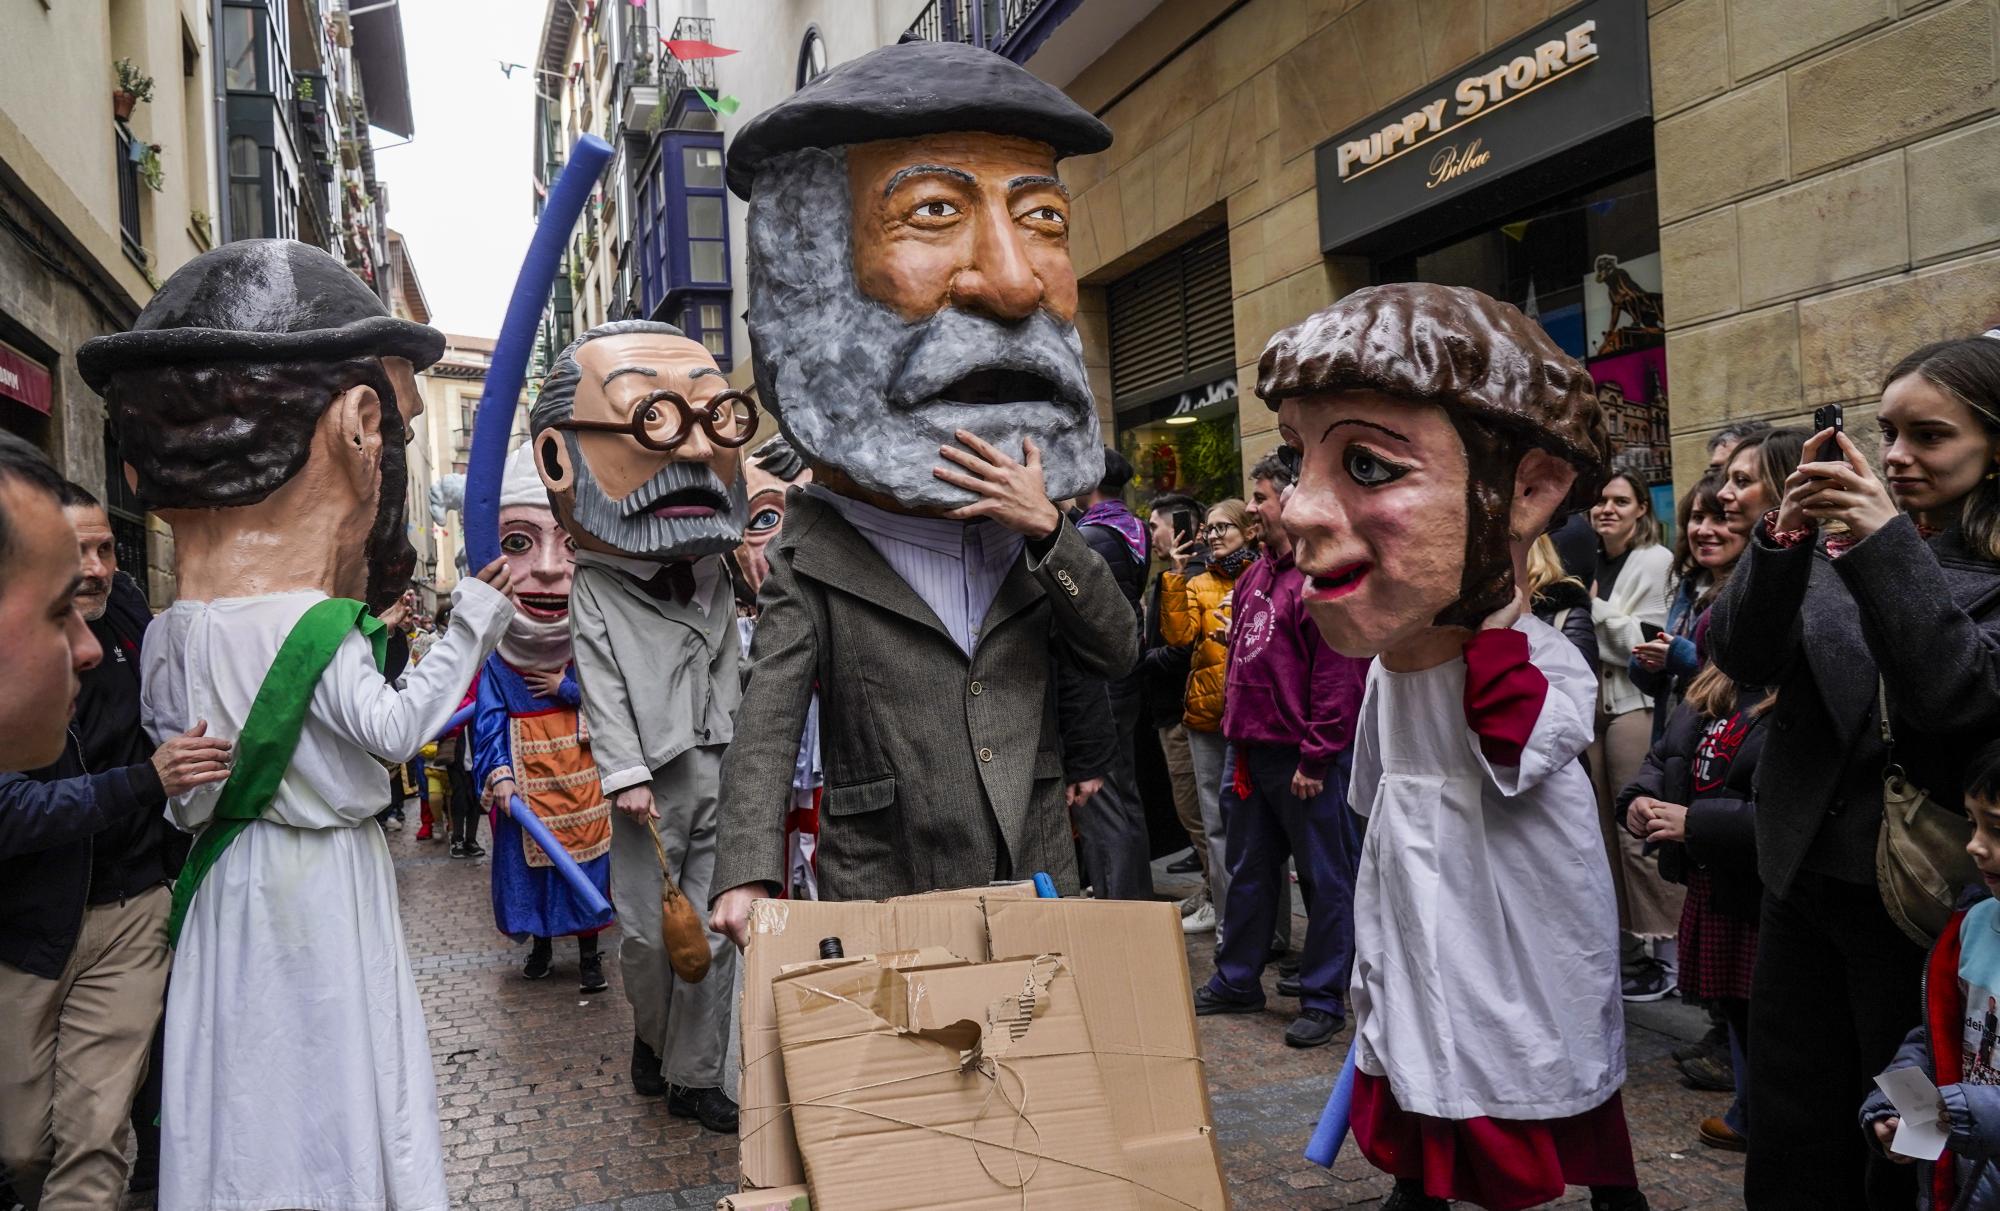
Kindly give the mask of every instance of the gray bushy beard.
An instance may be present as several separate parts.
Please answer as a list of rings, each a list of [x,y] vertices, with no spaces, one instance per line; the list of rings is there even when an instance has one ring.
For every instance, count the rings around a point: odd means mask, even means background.
[[[739,546],[747,519],[747,493],[741,475],[728,485],[704,462],[669,461],[646,483],[621,500],[612,500],[598,485],[572,435],[564,433],[577,479],[570,509],[575,523],[596,539],[622,553],[635,558],[667,562],[725,553]],[[723,508],[705,518],[671,518],[653,516],[650,511],[669,494],[690,489],[709,491]]]
[[[964,428],[1018,459],[1030,437],[1041,451],[1047,495],[1056,500],[1081,495],[1097,485],[1103,474],[1101,438],[1076,328],[1041,309],[1019,324],[1006,324],[950,307],[912,324],[861,292],[854,280],[851,207],[844,152],[813,149],[780,156],[760,174],[748,217],[749,318],[758,388],[785,435],[809,462],[837,470],[863,489],[924,512],[943,512],[980,498],[932,476],[940,446],[956,444],[955,430]],[[1036,373],[1056,386],[1048,402],[961,404],[937,400],[938,390],[980,369]]]

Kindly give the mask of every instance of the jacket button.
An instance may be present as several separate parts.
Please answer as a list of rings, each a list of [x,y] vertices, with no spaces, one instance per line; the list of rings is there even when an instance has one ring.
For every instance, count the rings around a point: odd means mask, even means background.
[[[1058,569],[1055,574],[1055,578],[1070,596],[1075,597],[1079,595],[1079,591],[1072,578],[1066,570]]]
[[[977,680],[970,682],[969,691],[973,696],[980,696],[983,692],[983,684]]]
[[[993,755],[991,748],[983,747],[978,750],[978,757],[983,762],[991,762]]]

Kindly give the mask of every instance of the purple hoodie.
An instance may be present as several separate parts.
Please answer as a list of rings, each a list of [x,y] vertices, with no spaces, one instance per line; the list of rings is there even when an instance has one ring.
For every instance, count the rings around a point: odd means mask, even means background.
[[[1335,756],[1352,742],[1369,661],[1341,656],[1327,645],[1308,615],[1300,596],[1304,580],[1289,554],[1274,560],[1267,551],[1236,579],[1232,592],[1229,656],[1224,695],[1223,734],[1230,742],[1299,749],[1299,771],[1312,779],[1323,779]]]

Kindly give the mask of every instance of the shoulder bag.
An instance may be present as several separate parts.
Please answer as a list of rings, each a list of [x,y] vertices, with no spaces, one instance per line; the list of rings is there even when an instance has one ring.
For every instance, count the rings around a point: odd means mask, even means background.
[[[1876,852],[1876,872],[1879,891],[1890,917],[1907,936],[1926,948],[1933,944],[1948,920],[1962,889],[1977,879],[1977,871],[1965,848],[1972,832],[1972,823],[1963,813],[1939,803],[1912,782],[1895,760],[1894,741],[1884,682],[1878,677],[1879,730],[1887,752],[1883,772],[1883,815]]]

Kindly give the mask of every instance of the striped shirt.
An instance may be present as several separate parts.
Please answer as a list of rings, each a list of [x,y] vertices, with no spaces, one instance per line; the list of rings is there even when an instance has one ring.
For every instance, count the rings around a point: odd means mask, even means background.
[[[1025,537],[991,520],[968,522],[895,513],[836,494],[818,484],[809,484],[805,489],[837,510],[930,608],[952,638],[969,657],[977,644],[980,628],[1010,568],[1022,556]]]

